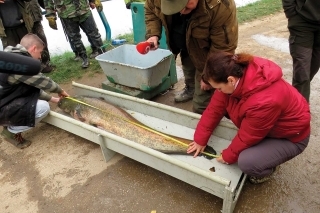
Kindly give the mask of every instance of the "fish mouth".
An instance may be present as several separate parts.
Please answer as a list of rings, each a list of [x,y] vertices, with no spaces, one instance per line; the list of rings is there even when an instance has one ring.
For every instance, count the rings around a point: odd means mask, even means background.
[[[217,155],[217,153],[212,147],[207,145],[204,150],[204,152],[214,155]],[[209,160],[213,159],[214,157],[201,153],[200,152],[199,156],[203,156],[205,158]]]

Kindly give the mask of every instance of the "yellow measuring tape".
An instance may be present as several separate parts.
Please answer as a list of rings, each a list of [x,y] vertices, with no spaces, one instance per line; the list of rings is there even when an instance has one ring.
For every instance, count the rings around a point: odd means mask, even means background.
[[[125,119],[116,115],[110,113],[97,107],[91,105],[73,98],[69,96],[64,98],[69,99],[76,102],[87,106],[98,110],[115,117],[127,122],[134,125],[159,135],[165,138],[173,141],[180,144],[181,145],[188,147],[188,145],[176,139],[164,134],[146,126],[142,125],[127,119]],[[206,152],[201,152],[201,153],[211,157],[216,158],[220,157],[221,156],[211,154]]]

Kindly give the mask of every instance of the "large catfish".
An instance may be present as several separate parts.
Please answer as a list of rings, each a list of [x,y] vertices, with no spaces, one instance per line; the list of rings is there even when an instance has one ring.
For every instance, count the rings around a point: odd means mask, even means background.
[[[77,96],[79,97],[65,98],[61,99],[57,106],[74,118],[88,124],[104,130],[108,132],[135,142],[164,153],[171,154],[187,154],[186,152],[188,144],[192,142],[191,140],[184,139],[171,136],[161,133],[162,135],[157,134],[134,118],[128,113],[122,109],[107,102],[102,98],[87,97],[83,96]],[[213,154],[215,154],[215,152],[212,148],[207,150]]]

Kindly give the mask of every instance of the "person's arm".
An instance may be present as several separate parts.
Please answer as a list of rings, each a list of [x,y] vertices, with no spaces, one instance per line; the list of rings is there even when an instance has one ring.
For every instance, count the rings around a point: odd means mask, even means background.
[[[54,16],[55,18],[56,14],[54,2],[53,0],[43,0],[44,5],[46,12],[46,16]]]
[[[210,53],[221,51],[232,53],[234,53],[238,43],[238,22],[236,14],[236,7],[234,3],[227,7],[222,3],[221,6],[213,7],[218,9],[213,9],[212,14],[214,14],[210,24]],[[230,1],[230,3],[232,2],[234,1]]]
[[[276,106],[272,98],[268,99],[267,97],[261,97],[261,100],[255,100],[248,104],[251,106],[246,108],[245,118],[242,119],[241,125],[236,135],[233,139],[231,143],[228,148],[222,151],[222,157],[224,161],[230,164],[237,162],[239,154],[245,149],[254,145],[258,143],[265,138],[272,128],[273,128],[281,113],[280,106]]]
[[[297,14],[296,9],[296,0],[282,0],[282,4],[283,6],[284,12],[287,18],[289,18]]]
[[[199,153],[203,151],[208,142],[208,141],[212,134],[215,128],[217,127],[221,120],[226,114],[226,105],[228,97],[229,96],[219,91],[217,89],[212,97],[210,102],[206,109],[203,113],[198,124],[197,125],[194,135],[194,142],[192,142],[189,146],[187,153],[191,153],[195,152],[194,157],[196,157]]]
[[[47,92],[51,92],[59,94],[63,94],[63,92],[64,92],[60,86],[48,77],[44,76],[46,75],[39,74],[37,75],[32,76],[16,75],[12,75],[12,78],[14,78],[16,82],[17,81],[33,86],[40,89],[40,99],[50,101],[52,97],[52,96],[46,93]]]
[[[56,19],[57,19],[56,15],[55,6],[53,0],[44,0],[44,4],[46,12],[45,16],[48,21],[49,25],[52,29],[56,30],[58,29],[57,26]]]
[[[145,18],[146,30],[146,34],[145,38],[148,39],[155,36],[159,38],[157,39],[160,40],[162,31],[162,23],[159,17],[157,17],[156,13],[155,15],[156,5],[154,5],[154,0],[146,0],[144,7],[145,9]],[[160,7],[160,5],[157,6]],[[156,43],[155,45],[157,45]]]

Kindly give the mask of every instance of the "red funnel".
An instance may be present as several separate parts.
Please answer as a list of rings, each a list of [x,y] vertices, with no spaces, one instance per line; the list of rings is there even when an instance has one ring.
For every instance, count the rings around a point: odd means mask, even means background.
[[[143,41],[145,42],[141,42],[136,45],[136,47],[137,51],[141,54],[147,54],[149,52],[150,48],[152,48],[154,46],[152,42]]]

